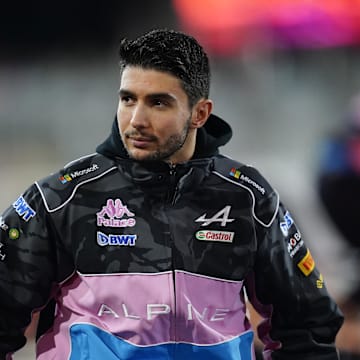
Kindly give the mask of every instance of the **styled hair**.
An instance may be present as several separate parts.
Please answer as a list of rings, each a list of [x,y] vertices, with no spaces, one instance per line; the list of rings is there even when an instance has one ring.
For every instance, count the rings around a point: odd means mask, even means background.
[[[169,73],[180,79],[183,89],[188,97],[190,108],[200,99],[209,97],[210,79],[210,73],[209,60],[207,55],[199,43],[193,37],[178,31],[165,29],[155,29],[141,36],[134,40],[123,39],[120,43],[119,53],[120,59],[120,68],[121,74],[126,66],[138,66],[145,69],[151,69]]]

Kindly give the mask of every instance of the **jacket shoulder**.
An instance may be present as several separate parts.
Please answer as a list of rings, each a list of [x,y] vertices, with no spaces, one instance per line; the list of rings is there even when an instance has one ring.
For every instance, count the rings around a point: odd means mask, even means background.
[[[222,155],[215,158],[214,169],[212,172],[234,186],[248,191],[253,201],[253,214],[255,219],[264,226],[269,227],[274,220],[278,211],[280,200],[277,192],[261,174],[255,167],[248,165],[242,163]]]
[[[63,207],[66,203],[70,201],[75,194],[78,188],[83,185],[99,179],[117,168],[114,161],[98,153],[82,157],[67,164],[62,169],[35,183],[44,201],[46,209],[50,212],[54,212]]]

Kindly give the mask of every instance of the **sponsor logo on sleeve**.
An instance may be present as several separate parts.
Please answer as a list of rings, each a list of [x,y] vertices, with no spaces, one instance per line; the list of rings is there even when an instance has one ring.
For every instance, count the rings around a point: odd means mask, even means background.
[[[284,221],[280,223],[280,228],[282,232],[285,237],[288,236],[288,231],[294,223],[294,221],[291,216],[289,212],[287,210],[284,216]]]
[[[21,218],[27,222],[33,217],[37,214],[36,213],[28,204],[23,197],[24,196],[20,196],[12,205],[16,212]]]
[[[249,177],[243,174],[242,174],[240,170],[232,167],[229,173],[230,176],[236,179],[241,180],[255,188],[258,191],[263,195],[265,195],[265,188]]]
[[[320,274],[318,279],[316,281],[316,285],[318,289],[322,289],[324,286],[324,280],[322,274]]]
[[[207,230],[198,230],[195,235],[196,239],[203,241],[215,241],[219,242],[232,243],[233,241],[234,236],[234,232],[223,231]]]
[[[297,265],[302,272],[305,276],[309,276],[313,271],[315,267],[315,263],[313,258],[308,248],[306,254],[303,258]]]
[[[231,176],[237,179],[239,179],[241,174],[241,171],[235,168],[231,168],[230,173],[229,172],[230,176]]]
[[[301,234],[298,230],[293,236],[292,235],[288,241],[288,244],[287,249],[289,254],[292,259],[296,254],[304,245],[304,241],[302,239]]]
[[[9,231],[8,235],[11,240],[15,240],[19,238],[20,236],[20,231],[16,228],[10,228]]]
[[[0,243],[0,261],[4,261],[6,257],[6,255],[3,251],[4,244],[1,242]]]
[[[4,230],[2,231],[7,231],[9,227],[8,226],[5,222],[5,221],[1,215],[0,217],[0,229]]]
[[[7,231],[9,228],[7,224],[5,222],[2,216],[0,216],[0,229],[4,230],[2,231]],[[4,252],[3,251],[4,244],[0,241],[0,261],[4,261],[6,256]]]
[[[97,164],[93,164],[92,166],[81,170],[77,170],[63,175],[59,177],[59,179],[61,182],[61,183],[65,184],[71,181],[76,178],[90,173],[95,171],[99,169],[99,167]]]
[[[97,216],[97,226],[120,228],[131,227],[135,226],[136,222],[135,217],[134,219],[135,214],[129,210],[127,206],[123,204],[123,202],[119,199],[108,199],[105,206],[103,206],[102,210],[96,214]]]
[[[73,178],[68,174],[64,174],[64,175],[59,177],[59,181],[60,180],[62,184],[64,184],[73,180]]]

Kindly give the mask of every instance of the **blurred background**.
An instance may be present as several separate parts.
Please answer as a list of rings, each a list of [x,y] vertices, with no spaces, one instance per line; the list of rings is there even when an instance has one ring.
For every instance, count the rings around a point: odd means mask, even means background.
[[[117,45],[122,37],[133,38],[153,28],[163,27],[185,30],[200,41],[210,56],[213,76],[211,96],[215,103],[215,113],[226,119],[232,126],[234,133],[232,141],[223,149],[223,153],[257,167],[277,189],[299,225],[325,279],[330,292],[339,302],[345,301],[356,285],[359,277],[357,254],[348,244],[325,212],[318,195],[318,178],[321,168],[324,144],[329,134],[347,127],[352,98],[360,92],[360,0],[202,0],[133,0],[129,2],[114,1],[72,2],[4,2],[0,16],[0,212],[12,203],[32,182],[49,174],[73,159],[94,152],[96,145],[108,135],[116,109],[119,83]],[[348,333],[342,332],[337,341],[345,353],[360,353],[360,334],[359,315],[356,311],[347,321]],[[28,346],[16,355],[15,359],[34,359],[33,344],[31,340]]]

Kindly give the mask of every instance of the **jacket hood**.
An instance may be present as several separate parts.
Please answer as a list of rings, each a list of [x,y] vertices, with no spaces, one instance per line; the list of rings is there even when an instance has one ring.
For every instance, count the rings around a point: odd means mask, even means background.
[[[219,153],[219,148],[229,142],[232,136],[232,130],[229,124],[214,114],[211,114],[203,127],[198,130],[197,135],[195,152],[193,158],[193,159],[213,156]],[[120,135],[117,119],[116,116],[112,126],[111,133],[105,141],[96,147],[96,151],[105,156],[111,158],[119,157],[128,158],[128,154],[122,142]]]

